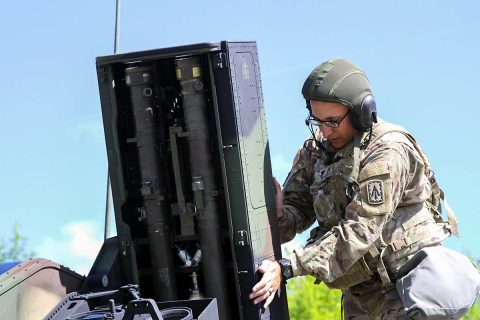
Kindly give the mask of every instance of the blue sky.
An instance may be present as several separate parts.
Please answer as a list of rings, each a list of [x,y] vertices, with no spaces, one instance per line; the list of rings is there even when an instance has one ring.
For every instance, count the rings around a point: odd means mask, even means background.
[[[462,238],[448,241],[448,246],[480,258],[478,229],[480,180],[478,131],[480,115],[478,95],[480,84],[479,3],[474,1],[258,1],[134,1],[123,0],[121,4],[120,53],[217,40],[257,40],[274,174],[282,181],[286,175],[296,151],[309,132],[303,123],[306,113],[300,92],[304,79],[316,65],[329,58],[346,57],[365,69],[372,84],[380,117],[402,125],[413,133],[430,159],[438,179],[459,219]],[[0,56],[2,64],[0,82],[0,202],[0,239],[11,237],[13,224],[17,223],[28,240],[27,245],[40,256],[55,260],[83,273],[87,272],[102,240],[106,184],[107,164],[95,68],[95,57],[113,54],[115,1],[20,1],[5,2],[0,13]]]

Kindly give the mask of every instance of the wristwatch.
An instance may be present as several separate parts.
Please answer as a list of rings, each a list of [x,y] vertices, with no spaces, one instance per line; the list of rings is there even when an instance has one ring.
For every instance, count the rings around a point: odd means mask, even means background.
[[[283,258],[276,261],[280,264],[280,266],[282,278],[282,281],[285,281],[293,277],[293,272],[290,259]]]

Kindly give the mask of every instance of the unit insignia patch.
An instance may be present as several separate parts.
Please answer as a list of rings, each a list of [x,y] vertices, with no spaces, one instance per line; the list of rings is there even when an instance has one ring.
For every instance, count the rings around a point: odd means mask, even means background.
[[[384,194],[383,181],[381,180],[372,180],[367,183],[367,190],[368,202],[371,204],[382,204],[385,200]]]

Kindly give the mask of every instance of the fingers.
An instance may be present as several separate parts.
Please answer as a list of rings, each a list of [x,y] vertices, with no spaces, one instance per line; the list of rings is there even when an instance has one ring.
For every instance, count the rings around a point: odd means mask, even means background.
[[[252,299],[254,304],[257,304],[265,300],[264,307],[267,308],[273,300],[275,292],[278,290],[281,281],[280,268],[277,262],[272,261],[268,260],[264,260],[258,270],[263,274],[261,280],[253,287],[249,298]]]
[[[280,192],[281,192],[281,186],[279,182],[277,181],[275,177],[273,177],[273,179],[275,190],[277,193]]]
[[[263,306],[264,309],[268,308],[268,307],[271,303],[273,300],[275,296],[275,294],[277,290],[271,290],[269,293],[268,297],[267,297],[265,302]]]
[[[268,273],[267,273],[263,275],[261,280],[252,288],[252,293],[254,293],[265,288],[270,285],[271,275]]]
[[[253,303],[256,304],[257,304],[265,300],[265,302],[263,306],[266,309],[270,305],[274,298],[275,294],[277,290],[276,290],[272,288],[268,288],[268,290],[266,287],[264,288],[258,292],[258,295],[254,298]]]
[[[253,294],[250,295],[253,300],[253,304],[257,304],[267,299],[273,294],[274,290],[271,288],[263,287],[265,288],[263,288],[257,292],[256,292],[255,296],[252,297]]]
[[[275,192],[275,196],[276,210],[277,218],[281,218],[283,215],[283,192],[281,186],[274,176],[273,179]]]
[[[264,300],[268,295],[269,294],[265,295],[271,287],[271,275],[269,271],[271,269],[269,265],[272,262],[268,260],[264,260],[258,269],[263,275],[261,279],[252,289],[252,291],[250,295],[250,299],[258,298],[262,298],[260,299],[255,299],[254,303],[258,303],[260,301]]]
[[[255,292],[265,287],[270,288],[277,289],[281,281],[280,267],[277,262],[268,260],[264,260],[257,270],[263,274],[261,280],[252,288],[252,292]]]

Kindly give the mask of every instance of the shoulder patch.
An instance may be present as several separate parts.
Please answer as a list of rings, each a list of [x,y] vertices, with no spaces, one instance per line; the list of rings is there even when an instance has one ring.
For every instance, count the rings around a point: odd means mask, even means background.
[[[384,192],[383,181],[381,180],[371,180],[367,182],[367,195],[368,203],[371,204],[375,205],[384,203],[385,199]]]

